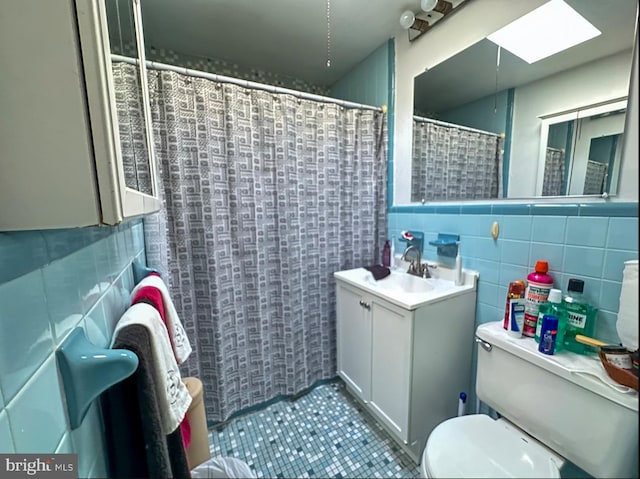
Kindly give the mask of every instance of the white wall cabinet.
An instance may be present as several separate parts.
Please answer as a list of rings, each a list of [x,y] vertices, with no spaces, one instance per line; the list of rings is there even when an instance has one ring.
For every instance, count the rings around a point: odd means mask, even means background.
[[[0,230],[18,230],[75,227],[102,224],[115,225],[127,218],[148,214],[159,209],[149,101],[139,0],[6,0],[0,10],[0,120]],[[111,46],[124,43],[137,64],[121,67],[112,55]]]
[[[350,393],[365,405],[366,409],[373,414],[412,458],[418,463],[429,433],[439,423],[456,415],[459,393],[463,391],[469,393],[472,366],[471,361],[475,315],[476,290],[446,300],[429,303],[415,310],[404,309],[373,294],[337,278],[337,330],[338,374],[345,382]]]

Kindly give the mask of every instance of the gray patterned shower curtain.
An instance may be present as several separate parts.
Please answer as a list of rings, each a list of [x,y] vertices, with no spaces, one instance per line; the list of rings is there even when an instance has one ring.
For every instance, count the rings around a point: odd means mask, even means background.
[[[429,119],[414,119],[413,130],[411,201],[416,202],[430,201],[488,199],[497,198],[501,187],[501,173],[504,141],[496,134],[469,130],[437,123]]]
[[[547,147],[546,151],[543,181],[542,196],[561,196],[566,194],[565,181],[565,153],[564,149],[559,149]]]
[[[208,421],[224,421],[233,413],[279,396],[297,393],[317,381],[336,376],[335,309],[334,271],[377,263],[386,237],[386,182],[387,172],[386,119],[383,113],[315,102],[171,72],[151,71],[150,82],[156,150],[164,209],[160,213],[145,220],[146,259],[164,275],[195,351],[182,372],[202,379]]]

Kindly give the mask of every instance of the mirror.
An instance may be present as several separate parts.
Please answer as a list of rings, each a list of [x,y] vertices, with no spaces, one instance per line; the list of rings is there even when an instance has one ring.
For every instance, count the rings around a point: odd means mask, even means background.
[[[154,195],[151,171],[150,147],[148,142],[144,107],[142,83],[143,75],[139,61],[137,65],[122,61],[121,56],[141,60],[139,41],[137,34],[133,0],[114,0],[105,2],[112,64],[112,73],[114,88],[120,148],[124,170],[125,185],[129,188],[150,195]]]
[[[637,0],[564,0],[603,33],[599,36],[542,60],[529,64],[486,38],[414,78],[414,107],[411,202],[579,195],[616,194],[620,167],[620,158],[637,14]]]
[[[616,194],[619,174],[627,100],[621,100],[583,109],[576,112],[553,116],[542,119],[541,132],[540,155],[538,166],[537,196],[589,195]]]

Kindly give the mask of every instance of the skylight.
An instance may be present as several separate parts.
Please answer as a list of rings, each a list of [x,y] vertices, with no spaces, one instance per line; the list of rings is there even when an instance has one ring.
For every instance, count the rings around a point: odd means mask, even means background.
[[[552,0],[516,20],[490,35],[487,38],[530,64],[586,41],[602,33],[571,7],[562,0]]]

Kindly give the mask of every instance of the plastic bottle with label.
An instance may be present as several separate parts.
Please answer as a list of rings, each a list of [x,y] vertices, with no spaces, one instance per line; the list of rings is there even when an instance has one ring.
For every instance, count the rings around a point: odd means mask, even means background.
[[[549,293],[553,286],[553,279],[548,273],[548,263],[545,261],[536,261],[535,270],[527,276],[527,286],[525,296],[525,314],[523,332],[523,336],[534,337],[538,318],[539,308],[540,305],[547,302]]]
[[[552,315],[558,318],[558,322],[557,333],[555,341],[555,351],[560,351],[564,349],[563,347],[564,335],[568,319],[566,311],[562,304],[562,292],[558,289],[551,289],[548,298],[548,302],[540,305],[535,335],[535,341],[539,344],[541,333],[543,316],[547,314]]]
[[[505,330],[509,330],[509,324],[511,311],[510,302],[511,299],[517,299],[524,298],[525,286],[524,281],[520,280],[510,282],[508,289],[506,301],[504,317],[503,322],[503,327]]]
[[[589,337],[593,337],[595,326],[595,320],[597,309],[591,306],[585,298],[583,294],[584,288],[584,281],[573,278],[568,281],[567,293],[563,299],[563,306],[567,312],[568,319],[564,336],[564,348],[570,351],[580,354],[589,354],[594,351],[590,346],[580,343],[575,340],[575,336],[578,334]]]
[[[383,247],[381,261],[382,259],[382,266],[389,268],[391,265],[391,248],[389,240],[386,240],[386,241]]]
[[[559,322],[557,317],[553,315],[545,314],[542,319],[542,323],[540,335],[540,340],[538,348],[538,351],[544,354],[553,355],[556,349],[557,333]]]

